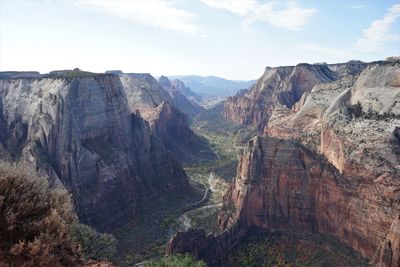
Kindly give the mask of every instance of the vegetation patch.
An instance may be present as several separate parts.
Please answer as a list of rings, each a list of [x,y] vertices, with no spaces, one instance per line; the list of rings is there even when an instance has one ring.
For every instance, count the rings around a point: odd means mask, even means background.
[[[51,189],[48,184],[47,177],[37,177],[33,171],[26,169],[22,166],[15,166],[0,162],[0,266],[82,266],[86,260],[93,259],[111,258],[113,253],[112,249],[115,239],[110,235],[99,234],[89,227],[78,223],[70,196],[65,190],[57,189]]]
[[[188,254],[175,254],[170,256],[161,258],[161,259],[150,261],[145,264],[145,267],[206,267],[207,265],[202,261],[196,261],[192,255]]]
[[[178,219],[181,214],[184,213],[188,203],[193,203],[201,199],[204,193],[204,187],[196,183],[191,182],[192,190],[184,190],[164,195],[161,198],[145,202],[141,206],[137,216],[129,223],[123,227],[115,230],[112,234],[118,239],[117,252],[114,261],[120,266],[132,266],[137,263],[152,259],[157,259],[163,257],[167,243],[172,236],[179,228]]]
[[[286,266],[308,266],[312,267],[317,266],[333,266],[337,267],[342,266],[369,266],[367,261],[354,252],[352,249],[346,246],[335,238],[330,236],[318,234],[285,234],[277,233],[273,234],[267,233],[262,234],[253,232],[243,240],[240,245],[233,249],[231,256],[232,266],[243,267]]]

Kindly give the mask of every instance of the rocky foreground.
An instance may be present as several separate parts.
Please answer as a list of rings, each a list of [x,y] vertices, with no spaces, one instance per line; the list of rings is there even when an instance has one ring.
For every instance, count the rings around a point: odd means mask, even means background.
[[[211,266],[224,265],[224,257],[240,240],[246,231],[253,228],[275,232],[315,232],[334,236],[369,260],[374,266],[400,266],[400,73],[400,61],[383,61],[366,64],[357,62],[332,65],[309,65],[301,64],[295,67],[268,69],[251,91],[227,100],[225,104],[224,115],[244,124],[252,124],[265,134],[251,140],[240,160],[236,176],[224,198],[224,207],[219,216],[219,223],[222,233],[216,236],[206,236],[199,229],[177,234],[169,244],[168,253],[189,251],[206,261]]]

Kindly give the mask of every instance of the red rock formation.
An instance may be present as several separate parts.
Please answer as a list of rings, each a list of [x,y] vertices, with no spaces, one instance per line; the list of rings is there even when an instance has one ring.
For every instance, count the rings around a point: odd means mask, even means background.
[[[271,68],[267,67],[265,72],[249,92],[230,97],[226,100],[222,115],[233,121],[246,125],[250,125],[255,127],[261,129],[266,125],[271,114],[277,104],[285,105],[290,108],[299,100],[305,92],[310,92],[314,85],[332,81],[336,79],[336,74],[329,69],[327,65],[320,65],[301,64],[294,66]]]
[[[398,266],[399,258],[400,235],[399,226],[400,204],[400,192],[399,188],[391,194],[382,194],[386,188],[380,184],[372,184],[361,177],[350,177],[342,175],[336,168],[319,155],[296,142],[288,140],[282,140],[269,137],[258,137],[250,141],[248,151],[240,160],[237,177],[225,197],[225,210],[220,216],[220,225],[224,230],[237,223],[246,228],[255,226],[265,229],[276,230],[315,231],[336,236],[366,257],[385,266]]]
[[[236,177],[225,196],[223,210],[219,216],[219,226],[225,231],[233,228],[248,229],[252,227],[269,230],[318,232],[335,236],[378,266],[398,267],[400,262],[400,149],[399,141],[400,109],[400,62],[371,62],[358,77],[359,69],[366,66],[357,64],[348,66],[340,64],[331,67],[336,71],[345,75],[340,80],[314,86],[308,93],[303,90],[303,96],[291,110],[288,105],[273,98],[276,94],[270,92],[284,88],[279,75],[271,75],[275,79],[272,87],[257,91],[253,88],[247,95],[251,107],[255,105],[250,97],[258,92],[269,91],[262,96],[269,95],[268,102],[276,108],[269,114],[270,106],[264,106],[267,102],[259,104],[265,110],[257,110],[268,115],[268,123],[263,131],[269,137],[257,137],[251,140],[239,163]],[[244,118],[255,110],[240,106],[246,116],[239,118]]]
[[[400,205],[400,149],[398,141],[398,130],[400,110],[398,107],[400,87],[397,82],[400,72],[400,64],[391,62],[377,62],[368,66],[355,81],[352,77],[331,83],[318,85],[292,110],[282,105],[277,105],[265,130],[265,134],[281,139],[267,138],[257,138],[251,141],[247,153],[241,158],[236,179],[225,197],[225,211],[220,216],[220,226],[225,229],[232,225],[239,224],[245,227],[255,226],[266,229],[287,229],[307,231],[315,231],[336,236],[376,264],[382,266],[398,266],[400,258],[400,234],[399,227]],[[283,139],[297,139],[299,144]]]

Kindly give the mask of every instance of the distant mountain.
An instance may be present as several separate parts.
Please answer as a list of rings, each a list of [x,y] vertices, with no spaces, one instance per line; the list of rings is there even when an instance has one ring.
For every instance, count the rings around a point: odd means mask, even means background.
[[[186,97],[185,93],[181,92],[183,91],[191,95],[196,94],[189,89],[184,84],[184,83],[177,79],[172,82],[165,76],[161,76],[158,81],[161,86],[169,93],[171,99],[170,102],[181,111],[186,114],[190,118],[197,114],[201,113],[205,109],[195,102]]]
[[[203,96],[203,98],[223,97],[227,97],[235,94],[238,90],[242,89],[246,89],[252,86],[255,82],[255,80],[247,81],[237,81],[229,80],[222,78],[214,76],[208,76],[206,77],[194,75],[186,75],[178,76],[169,76],[170,80],[177,79],[183,81],[183,83],[193,91]]]
[[[180,80],[178,79],[176,79],[171,81],[172,85],[190,100],[196,102],[196,103],[200,103],[202,102],[202,98],[201,95],[195,92],[194,92],[188,87]]]

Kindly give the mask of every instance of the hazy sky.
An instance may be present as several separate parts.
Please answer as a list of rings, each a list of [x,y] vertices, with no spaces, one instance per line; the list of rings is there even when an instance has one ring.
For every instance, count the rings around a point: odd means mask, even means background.
[[[238,1],[212,0],[160,0],[134,1],[114,0],[101,1],[81,0],[28,1],[0,0],[0,70],[36,70],[43,72],[58,69],[78,68],[100,72],[111,69],[120,69],[126,72],[149,72],[155,75],[195,74],[200,75],[216,75],[231,79],[256,79],[262,74],[266,66],[292,65],[301,62],[325,62],[332,63],[358,59],[366,61],[378,60],[393,55],[400,55],[400,0],[376,0],[372,1],[340,0],[277,1],[257,0]]]

